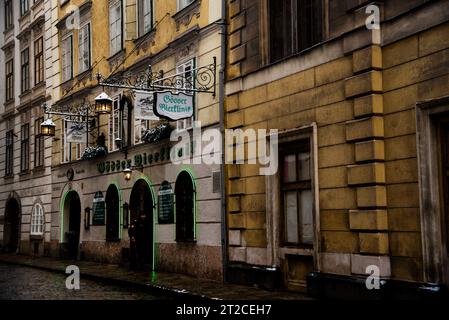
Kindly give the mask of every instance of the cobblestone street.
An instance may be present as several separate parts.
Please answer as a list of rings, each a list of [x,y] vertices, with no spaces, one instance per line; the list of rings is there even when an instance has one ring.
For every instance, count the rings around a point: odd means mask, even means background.
[[[139,291],[151,289],[153,293],[157,292],[156,296],[160,296],[202,299],[235,300],[249,299],[260,300],[310,300],[305,294],[281,291],[269,291],[249,286],[244,286],[226,283],[226,284],[208,280],[195,278],[175,273],[156,272],[151,275],[147,272],[130,271],[117,265],[106,264],[84,261],[76,261],[76,265],[80,268],[81,276],[81,288],[86,282],[86,278],[96,281],[103,281],[111,284],[113,288],[117,286],[124,287],[129,287],[134,289],[127,290],[134,292],[136,287]],[[73,261],[50,258],[35,258],[28,256],[12,254],[0,254],[0,265],[7,269],[15,270],[16,267],[4,267],[10,265],[19,267],[19,266],[36,268],[60,274],[61,277],[65,279],[65,271],[67,266],[73,264]],[[8,279],[7,275],[0,275],[0,290],[4,287],[2,279]],[[29,278],[23,278],[16,280],[20,283],[25,283]],[[0,298],[3,296],[0,291]],[[60,284],[64,286],[64,281]]]
[[[11,265],[0,263],[0,300],[33,300],[37,299],[42,300],[86,300],[151,300],[162,299],[166,297],[152,295],[151,293],[116,286],[108,285],[99,282],[83,279],[81,276],[80,290],[70,290],[66,289],[65,284],[66,277],[61,274],[21,266]]]

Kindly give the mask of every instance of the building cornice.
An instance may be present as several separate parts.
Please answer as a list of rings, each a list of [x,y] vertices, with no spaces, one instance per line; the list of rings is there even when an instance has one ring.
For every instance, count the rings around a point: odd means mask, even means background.
[[[167,47],[170,48],[174,49],[186,43],[191,42],[198,39],[198,36],[200,32],[200,29],[198,25],[195,25],[176,37],[169,43],[168,43]]]
[[[35,20],[30,23],[29,28],[34,29],[36,27],[40,28],[45,22],[45,16],[43,15],[39,15]]]
[[[11,39],[10,41],[5,44],[5,45],[0,48],[4,51],[5,51],[9,49],[14,47],[15,46],[15,42],[14,39]]]
[[[172,41],[164,48],[160,51],[149,56],[147,56],[137,59],[135,63],[127,68],[124,72],[131,70],[142,70],[146,68],[151,64],[156,64],[167,58],[175,53],[181,46],[185,46],[187,43],[191,43],[195,41],[200,41],[204,37],[216,30],[218,31],[221,27],[217,24],[210,24],[200,29],[198,25],[191,28],[182,34],[177,37]]]
[[[27,26],[26,28],[19,33],[16,37],[17,39],[21,41],[28,36],[28,38],[31,34],[31,26]]]
[[[92,6],[93,3],[92,0],[89,0],[85,2],[79,7],[80,16],[81,15],[86,11],[90,10]],[[56,24],[56,26],[59,30],[64,29],[63,26],[68,18],[73,15],[73,11],[69,13],[68,13],[59,20]]]
[[[200,18],[201,6],[201,0],[196,0],[181,10],[175,13],[172,17],[175,20],[176,24],[176,31],[179,31],[180,29],[181,24],[188,26],[191,22],[194,16],[196,16],[198,20]]]

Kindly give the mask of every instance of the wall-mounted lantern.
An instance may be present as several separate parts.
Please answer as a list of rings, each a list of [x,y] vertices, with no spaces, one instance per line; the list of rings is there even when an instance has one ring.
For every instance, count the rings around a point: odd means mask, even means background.
[[[95,98],[95,112],[98,114],[110,114],[112,111],[112,106],[113,100],[104,92],[103,91],[100,95]]]
[[[124,177],[125,181],[130,181],[132,177],[133,170],[138,170],[143,173],[144,172],[144,168],[143,164],[139,166],[137,166],[127,167],[127,168],[123,170]]]
[[[48,137],[53,137],[55,136],[56,126],[54,122],[53,122],[51,118],[49,118],[42,123],[41,123],[40,127],[41,131],[40,129],[41,136]]]
[[[132,170],[131,168],[127,168],[123,170],[124,177],[126,181],[130,181],[132,176]]]

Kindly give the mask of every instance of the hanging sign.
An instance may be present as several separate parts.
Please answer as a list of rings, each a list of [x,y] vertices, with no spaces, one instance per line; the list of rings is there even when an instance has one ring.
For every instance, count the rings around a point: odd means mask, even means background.
[[[168,182],[164,182],[161,186],[158,193],[158,220],[159,224],[174,224],[174,195],[173,190],[171,186]]]
[[[101,191],[97,191],[99,192],[96,192],[94,197],[92,211],[92,225],[94,226],[98,226],[105,225],[105,209],[106,209],[104,196],[103,195]]]
[[[154,106],[153,110],[156,115],[162,118],[174,121],[193,117],[194,112],[194,102],[193,95],[189,95],[182,93],[174,94],[170,92],[154,92]]]
[[[135,119],[148,120],[156,121],[160,120],[158,116],[155,115],[153,109],[153,101],[154,97],[152,92],[134,91],[135,97]]]
[[[87,127],[86,123],[79,122],[73,121],[68,121],[68,120],[65,122],[66,126],[66,141],[69,143],[77,143],[86,144],[87,142]]]

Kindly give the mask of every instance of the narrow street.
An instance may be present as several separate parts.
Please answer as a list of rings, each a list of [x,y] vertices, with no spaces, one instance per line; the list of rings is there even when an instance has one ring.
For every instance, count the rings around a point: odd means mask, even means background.
[[[130,289],[123,287],[109,285],[81,278],[80,285],[80,290],[67,290],[65,284],[66,277],[61,274],[21,266],[5,264],[0,262],[0,300],[98,300],[151,300],[166,299],[166,297],[152,295],[151,293]]]

